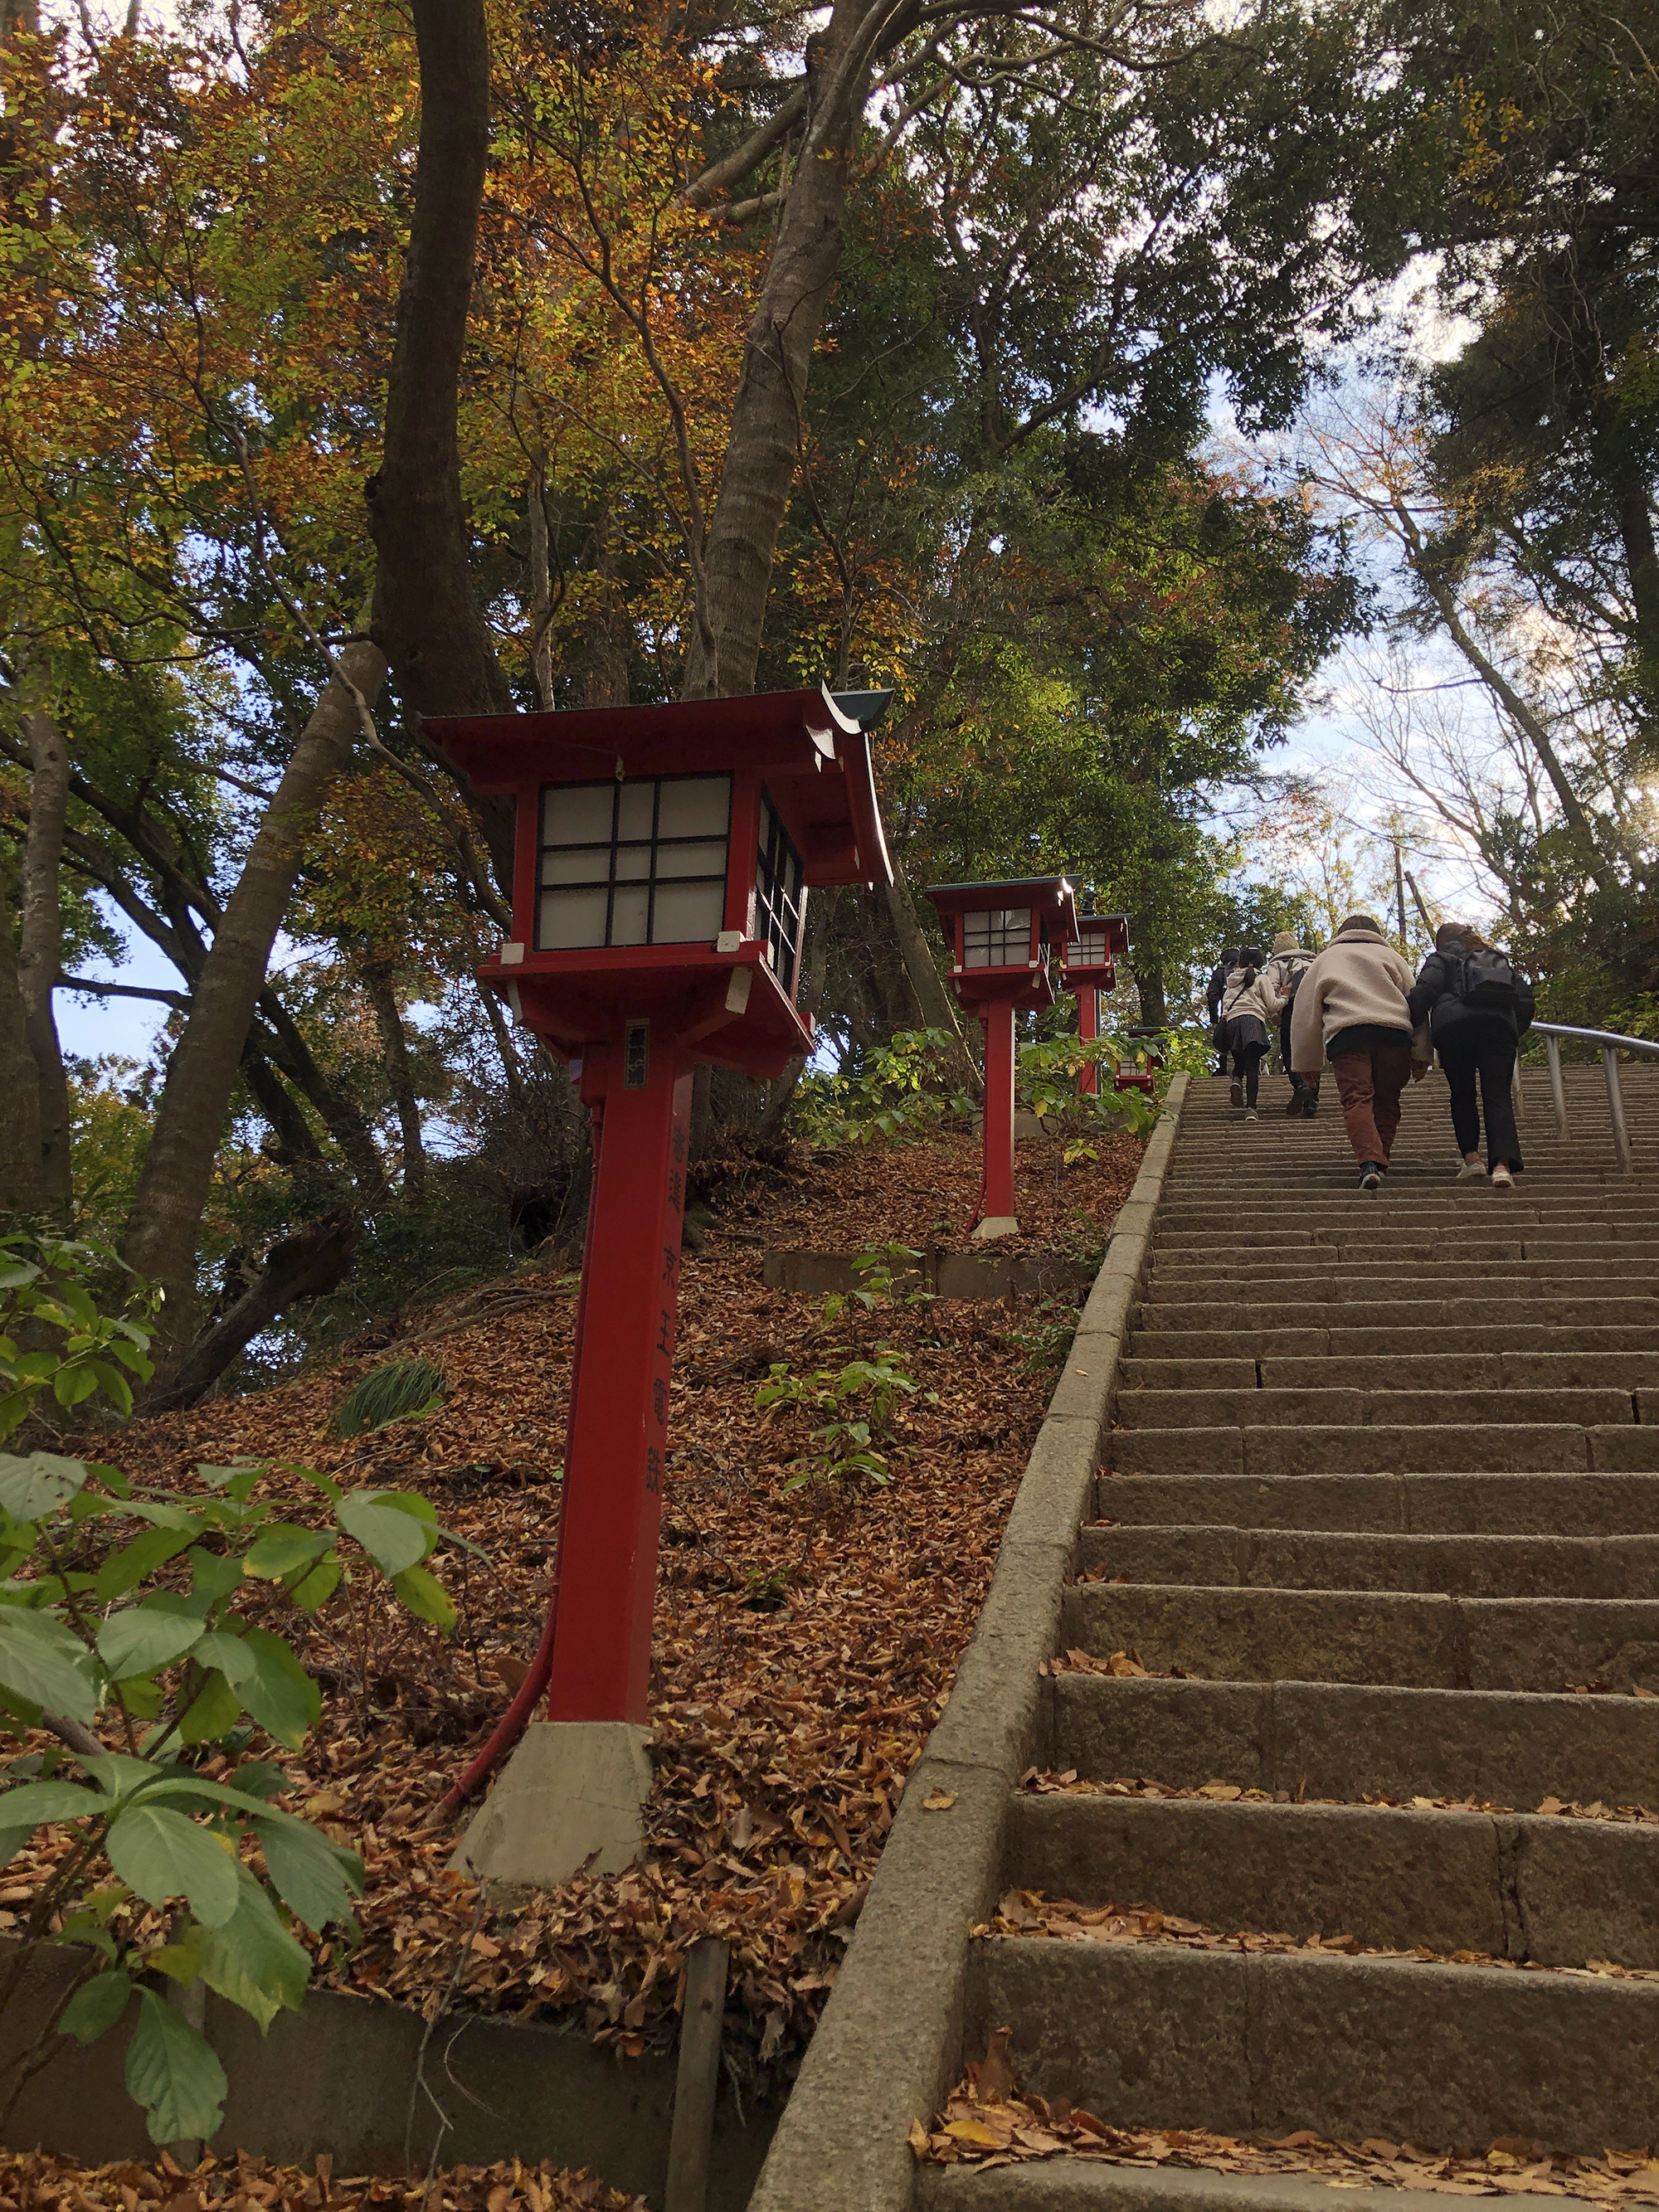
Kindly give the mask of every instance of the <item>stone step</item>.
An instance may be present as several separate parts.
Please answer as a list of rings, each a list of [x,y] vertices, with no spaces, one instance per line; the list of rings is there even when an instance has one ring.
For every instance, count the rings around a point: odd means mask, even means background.
[[[1643,1534],[1659,1529],[1659,1473],[1458,1474],[1328,1474],[1274,1477],[1113,1474],[1097,1478],[1094,1502],[1097,1516],[1116,1525],[1176,1525],[1383,1533],[1589,1536]]]
[[[1313,2174],[1230,2172],[1163,2164],[1152,2171],[1095,2159],[1053,2160],[981,2166],[929,2162],[918,2166],[913,2185],[915,2212],[1329,2212],[1330,2185]],[[1344,2179],[1344,2206],[1355,2207],[1362,2197],[1379,2212],[1445,2212],[1445,2197],[1424,2189],[1369,2188]],[[1505,2200],[1531,2212],[1560,2200],[1523,2191],[1509,2191]]]
[[[1659,1698],[1297,1681],[1223,1681],[1064,1673],[1049,1680],[1049,1768],[1103,1781],[1129,1778],[1195,1790],[1212,1781],[1315,1799],[1455,1798],[1532,1811],[1546,1800],[1659,1810]]]
[[[1525,1814],[1131,1797],[1057,1792],[1016,1798],[1005,1843],[1005,1881],[1088,1906],[1152,1907],[1219,1931],[1352,1936],[1366,1948],[1468,1950],[1516,1962],[1580,1966],[1596,1958],[1639,1968],[1659,1968],[1659,1814],[1642,1824]]]
[[[1407,1354],[1418,1359],[1492,1353],[1547,1353],[1566,1358],[1607,1353],[1659,1354],[1659,1322],[1646,1328],[1577,1327],[1571,1331],[1573,1351],[1562,1352],[1562,1328],[1547,1322],[1458,1324],[1430,1323],[1429,1328],[1257,1328],[1238,1325],[1235,1320],[1211,1329],[1135,1331],[1133,1357],[1140,1361],[1228,1359],[1257,1361],[1292,1358],[1362,1358]]]
[[[1637,1294],[1601,1297],[1572,1292],[1550,1297],[1520,1285],[1510,1295],[1490,1297],[1482,1283],[1480,1296],[1450,1299],[1405,1296],[1360,1302],[1310,1297],[1244,1301],[1233,1297],[1191,1298],[1144,1295],[1132,1322],[1136,1339],[1144,1332],[1299,1329],[1319,1321],[1331,1320],[1333,1330],[1352,1332],[1359,1327],[1396,1329],[1412,1334],[1461,1333],[1464,1328],[1547,1329],[1559,1343],[1569,1328],[1575,1344],[1586,1328],[1659,1328],[1659,1296]],[[1325,1310],[1334,1302],[1344,1307],[1342,1316],[1334,1320]],[[1358,1302],[1364,1311],[1346,1310]]]
[[[1659,2038],[1659,1983],[1580,1974],[1313,1954],[1256,1954],[1025,1938],[982,1940],[970,1947],[967,2048],[982,2051],[990,2027],[1009,2025],[1015,2077],[1121,2125],[1206,2128],[1224,2134],[1279,2136],[1304,2127],[1339,2140],[1480,2146],[1505,2135],[1539,2139],[1562,2151],[1589,2152],[1659,2138],[1659,2074],[1650,2058]]]
[[[1562,1692],[1597,1682],[1620,1695],[1650,1689],[1659,1701],[1659,1600],[1479,1597],[1397,1592],[1098,1583],[1066,1588],[1062,1602],[1061,1646],[1103,1656],[1129,1650],[1152,1674],[1182,1673],[1211,1680],[1358,1682],[1409,1687]]]
[[[1382,1533],[1211,1525],[1088,1528],[1080,1532],[1073,1560],[1078,1572],[1117,1583],[1246,1586],[1258,1589],[1437,1592],[1476,1597],[1659,1598],[1659,1534],[1596,1535]]]
[[[1430,1290],[1467,1287],[1471,1279],[1471,1264],[1462,1258],[1414,1258],[1410,1251],[1394,1252],[1390,1240],[1373,1238],[1334,1261],[1323,1247],[1307,1261],[1260,1256],[1242,1258],[1236,1263],[1213,1259],[1180,1263],[1154,1261],[1148,1279],[1155,1285],[1280,1285],[1295,1281],[1312,1283],[1340,1280],[1362,1291],[1395,1281],[1419,1281]],[[1601,1281],[1652,1283],[1655,1256],[1632,1247],[1583,1258],[1510,1258],[1492,1261],[1480,1277],[1525,1283]]]
[[[1225,1426],[1157,1429],[1117,1428],[1105,1439],[1108,1464],[1121,1474],[1261,1476],[1389,1473],[1553,1473],[1588,1468],[1605,1472],[1659,1472],[1659,1425],[1627,1423],[1586,1428],[1563,1424],[1462,1425],[1455,1423],[1353,1426]]]
[[[1123,1389],[1115,1393],[1114,1419],[1122,1429],[1156,1429],[1251,1426],[1274,1428],[1562,1424],[1595,1427],[1641,1420],[1659,1425],[1659,1392],[1601,1388],[1440,1389],[1422,1362],[1414,1388],[1340,1388],[1323,1382],[1315,1387],[1209,1389]],[[1309,1363],[1330,1374],[1329,1363]]]
[[[1119,1391],[1216,1391],[1260,1387],[1268,1391],[1318,1389],[1334,1384],[1366,1390],[1431,1390],[1451,1382],[1458,1390],[1508,1389],[1518,1391],[1611,1388],[1630,1394],[1645,1384],[1659,1403],[1659,1351],[1626,1353],[1574,1351],[1477,1350],[1461,1336],[1428,1349],[1419,1340],[1409,1352],[1331,1351],[1315,1355],[1253,1359],[1215,1353],[1199,1358],[1165,1357],[1161,1344],[1148,1356],[1130,1358],[1119,1364]]]

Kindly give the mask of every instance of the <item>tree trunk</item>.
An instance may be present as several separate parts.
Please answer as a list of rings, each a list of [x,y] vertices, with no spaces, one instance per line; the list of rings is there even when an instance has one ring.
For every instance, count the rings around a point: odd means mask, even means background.
[[[971,1097],[982,1095],[982,1077],[965,1040],[954,995],[940,974],[918,918],[902,863],[893,860],[894,883],[878,887],[926,1025],[945,1032],[952,1041],[952,1056],[957,1077]]]
[[[869,79],[868,62],[844,74],[839,67],[866,12],[858,0],[836,0],[826,31],[807,41],[806,124],[801,150],[759,302],[746,334],[744,364],[704,558],[703,585],[689,640],[681,691],[684,699],[738,696],[753,690],[776,543],[799,465],[802,415],[812,354],[840,266],[854,130]]]
[[[65,744],[52,714],[42,705],[23,714],[22,726],[32,767],[28,821],[21,863],[21,939],[16,973],[25,1012],[26,1035],[38,1083],[43,1185],[47,1206],[66,1224],[70,1216],[73,1194],[69,1091],[55,1022],[52,994],[61,969],[62,947],[59,877],[69,788],[69,764]]]
[[[225,1315],[193,1345],[161,1385],[146,1401],[152,1409],[191,1405],[216,1381],[251,1340],[299,1297],[321,1296],[336,1288],[345,1275],[362,1231],[350,1215],[340,1214],[306,1224],[271,1248],[257,1278]]]
[[[8,902],[0,887],[0,1206],[12,1212],[39,1213],[47,1206],[40,1141],[40,1084],[27,1034],[27,1012],[17,974],[17,960]]]
[[[1168,1014],[1162,965],[1150,964],[1135,967],[1134,976],[1139,1004],[1141,1027],[1164,1029],[1168,1024]]]
[[[414,207],[388,382],[382,461],[366,487],[369,523],[378,556],[371,634],[386,653],[406,703],[422,716],[512,712],[514,701],[476,597],[469,560],[470,531],[461,487],[458,433],[459,388],[489,136],[489,58],[483,0],[412,0],[422,86],[422,114]],[[513,865],[513,808],[509,800],[472,801],[501,885],[510,896]]]
[[[127,1263],[167,1292],[157,1345],[161,1379],[190,1343],[196,1306],[195,1261],[201,1218],[242,1051],[264,981],[270,950],[292,893],[306,838],[313,829],[329,784],[344,765],[360,727],[357,704],[343,683],[331,676],[307,725],[260,824],[194,990],[190,1017],[169,1060],[162,1097],[142,1170],[123,1250]],[[343,674],[371,702],[384,676],[385,662],[375,646],[357,642],[338,655]]]
[[[550,625],[552,611],[544,468],[539,462],[532,471],[527,501],[527,519],[532,630],[532,666],[539,708],[549,712],[554,708],[552,639]]]
[[[364,984],[380,1035],[388,1076],[399,1123],[403,1165],[402,1194],[405,1202],[418,1203],[424,1194],[427,1163],[422,1146],[421,1116],[411,1060],[396,995],[384,969],[367,964],[362,972]]]

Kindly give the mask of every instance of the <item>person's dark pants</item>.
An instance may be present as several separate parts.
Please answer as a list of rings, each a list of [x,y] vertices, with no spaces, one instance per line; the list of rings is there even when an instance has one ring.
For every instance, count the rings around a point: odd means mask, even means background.
[[[1452,1122],[1459,1152],[1466,1157],[1479,1152],[1484,1117],[1488,1168],[1506,1164],[1517,1170],[1522,1167],[1511,1089],[1516,1060],[1516,1042],[1505,1035],[1476,1034],[1466,1041],[1455,1033],[1439,1049],[1442,1066],[1449,1082]],[[1475,1094],[1479,1080],[1480,1106]]]
[[[1258,1101],[1261,1064],[1267,1048],[1265,1043],[1252,1043],[1234,1048],[1232,1054],[1232,1075],[1244,1081],[1246,1106],[1254,1108]]]
[[[1282,1066],[1291,1085],[1293,1100],[1299,1103],[1305,1097],[1317,1098],[1319,1079],[1316,1076],[1310,1082],[1293,1071],[1291,1060],[1291,1030],[1293,1003],[1287,1003],[1279,1015],[1279,1033]]]
[[[1401,1117],[1401,1099],[1411,1073],[1410,1042],[1403,1037],[1399,1044],[1342,1054],[1330,1061],[1350,1141],[1358,1161],[1387,1165]]]

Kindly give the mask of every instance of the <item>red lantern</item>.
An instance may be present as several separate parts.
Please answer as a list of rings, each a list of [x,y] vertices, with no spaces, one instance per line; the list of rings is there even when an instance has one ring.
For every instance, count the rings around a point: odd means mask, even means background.
[[[812,886],[890,882],[866,736],[890,695],[801,691],[660,706],[431,720],[425,726],[482,793],[513,793],[517,805],[512,937],[479,973],[568,1065],[592,1114],[595,1166],[576,1329],[554,1602],[538,1658],[505,1723],[455,1794],[474,1787],[547,1689],[549,1721],[643,1728],[647,1708],[668,1399],[675,1329],[693,1068],[698,1060],[765,1078],[813,1049],[812,1026],[795,1006],[806,892]],[[489,1870],[510,1880],[512,1854],[495,1853]],[[519,1878],[561,1880],[544,1858],[531,1871]]]
[[[1099,994],[1115,988],[1115,960],[1128,954],[1128,923],[1126,917],[1101,915],[1090,911],[1079,915],[1077,940],[1066,947],[1063,955],[1063,981],[1079,999],[1079,1038],[1086,1043],[1094,1041],[1099,1034]],[[1079,1092],[1085,1096],[1097,1096],[1100,1078],[1097,1065],[1091,1061],[1079,1073]]]
[[[1013,1173],[1014,1074],[1014,1013],[1052,1006],[1055,994],[1048,964],[1049,950],[1069,943],[1078,931],[1074,895],[1070,882],[1061,877],[1006,883],[947,884],[932,887],[927,893],[939,914],[955,957],[951,978],[964,1010],[982,1022],[985,1039],[984,1171],[975,1237],[987,1237],[1018,1232]]]

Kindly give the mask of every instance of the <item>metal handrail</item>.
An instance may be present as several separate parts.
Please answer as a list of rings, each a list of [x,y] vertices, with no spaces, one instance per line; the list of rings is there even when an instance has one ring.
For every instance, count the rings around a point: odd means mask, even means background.
[[[1553,1101],[1559,1133],[1565,1138],[1570,1134],[1560,1054],[1561,1038],[1601,1046],[1616,1156],[1624,1172],[1633,1172],[1634,1160],[1624,1110],[1617,1054],[1623,1048],[1659,1058],[1659,1042],[1594,1029],[1534,1021],[1531,1030],[1545,1037]]]

